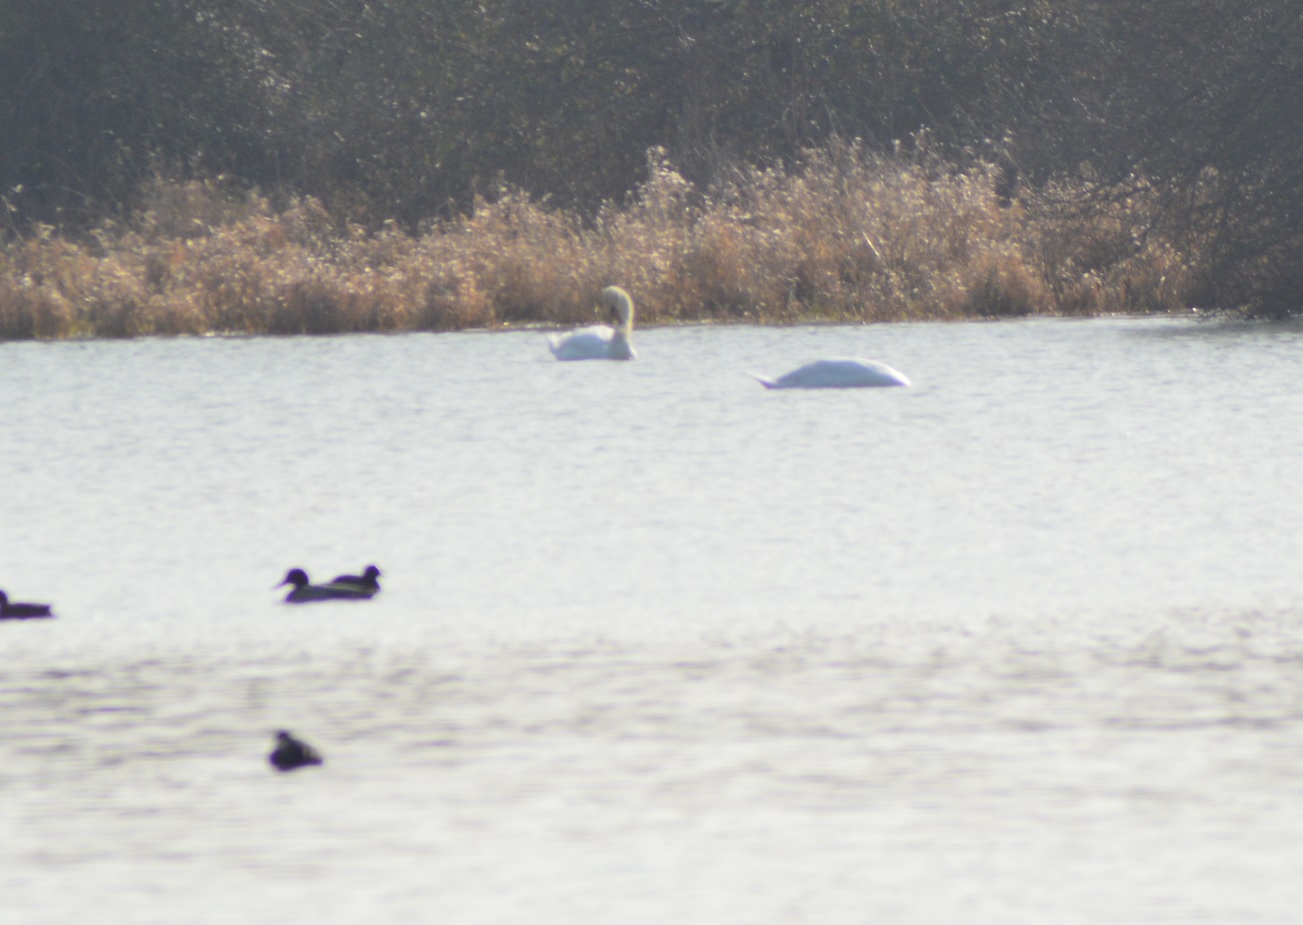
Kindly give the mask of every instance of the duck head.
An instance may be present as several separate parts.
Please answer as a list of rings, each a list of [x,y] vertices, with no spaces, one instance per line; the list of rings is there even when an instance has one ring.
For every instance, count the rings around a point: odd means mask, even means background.
[[[287,585],[291,585],[295,588],[301,588],[309,584],[309,580],[305,571],[300,568],[292,568],[286,575],[283,581],[273,587],[278,588]]]

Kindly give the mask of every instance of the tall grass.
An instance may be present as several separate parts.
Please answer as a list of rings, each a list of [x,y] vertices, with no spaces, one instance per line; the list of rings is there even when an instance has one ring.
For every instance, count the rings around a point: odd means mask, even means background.
[[[218,181],[154,180],[142,189],[132,217],[76,239],[48,227],[0,246],[0,339],[129,336],[226,332],[289,334],[571,324],[593,320],[601,287],[617,282],[635,294],[641,324],[710,321],[785,323],[810,320],[867,321],[1166,311],[1184,308],[1191,288],[1191,259],[1152,229],[1153,193],[1141,186],[1081,210],[1080,183],[1051,186],[1002,208],[996,167],[981,163],[961,171],[926,155],[878,157],[853,144],[837,143],[809,154],[795,170],[745,168],[717,188],[699,190],[681,176],[657,149],[649,153],[647,179],[626,205],[608,204],[588,220],[507,189],[467,214],[411,234],[392,224],[370,231],[339,220],[310,198],[277,209],[256,192],[231,192]]]

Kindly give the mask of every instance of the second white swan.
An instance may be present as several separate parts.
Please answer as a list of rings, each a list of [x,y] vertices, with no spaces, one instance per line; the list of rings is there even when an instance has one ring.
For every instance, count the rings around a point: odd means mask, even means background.
[[[880,362],[855,358],[835,358],[820,360],[807,364],[776,379],[770,379],[755,374],[751,374],[768,389],[805,388],[846,388],[908,386],[910,382],[903,374]]]
[[[549,335],[548,340],[553,355],[559,360],[579,360],[598,359],[627,360],[634,359],[636,355],[630,343],[634,312],[632,299],[626,291],[617,286],[609,286],[602,291],[602,303],[608,310],[612,326],[598,325],[581,328],[561,335]]]

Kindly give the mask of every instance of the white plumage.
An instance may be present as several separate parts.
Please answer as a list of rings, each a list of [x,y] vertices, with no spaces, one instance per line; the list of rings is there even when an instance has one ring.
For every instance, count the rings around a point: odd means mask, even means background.
[[[765,386],[772,389],[802,388],[806,389],[825,388],[847,388],[909,386],[909,380],[901,373],[884,364],[874,361],[855,358],[834,358],[811,362],[776,379],[751,374]]]
[[[599,325],[590,326],[559,335],[549,335],[548,339],[552,353],[559,360],[581,360],[596,359],[627,360],[634,359],[636,355],[630,343],[634,312],[632,299],[626,291],[616,286],[609,286],[602,291],[602,301],[608,310],[613,326]]]

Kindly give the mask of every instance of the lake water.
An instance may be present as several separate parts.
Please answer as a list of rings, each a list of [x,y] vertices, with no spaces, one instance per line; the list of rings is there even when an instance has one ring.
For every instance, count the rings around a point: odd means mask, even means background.
[[[0,585],[15,598],[53,601],[59,620],[0,623],[0,920],[30,925],[260,922],[725,925],[904,923],[1273,923],[1303,920],[1303,715],[1303,329],[1145,320],[1036,320],[989,324],[640,330],[636,363],[555,363],[538,332],[0,344]],[[834,354],[880,358],[911,377],[910,389],[770,393],[748,377]],[[322,579],[376,562],[386,574],[375,601],[288,607],[272,587],[294,565]],[[326,766],[278,776],[264,759],[282,726],[320,747]]]

